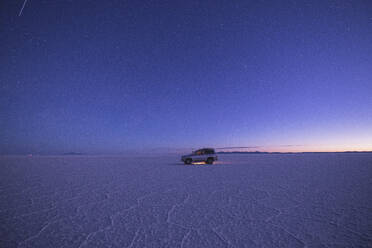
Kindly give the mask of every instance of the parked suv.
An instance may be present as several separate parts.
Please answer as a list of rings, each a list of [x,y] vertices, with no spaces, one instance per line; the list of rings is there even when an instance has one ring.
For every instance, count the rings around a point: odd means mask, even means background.
[[[204,148],[192,152],[191,154],[182,156],[181,161],[182,161],[186,164],[190,164],[194,162],[204,162],[208,164],[214,164],[212,163],[218,159],[214,149],[210,148]]]

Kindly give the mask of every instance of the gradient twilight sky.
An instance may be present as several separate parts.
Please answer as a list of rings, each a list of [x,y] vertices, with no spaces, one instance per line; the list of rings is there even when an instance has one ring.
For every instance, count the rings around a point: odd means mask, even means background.
[[[134,1],[112,0],[102,1],[28,0],[20,14],[24,0],[2,0],[0,4],[0,29],[1,45],[0,52],[0,154],[79,152],[94,153],[116,153],[131,151],[231,146],[260,146],[261,151],[319,151],[372,150],[372,1],[365,0],[305,1]]]

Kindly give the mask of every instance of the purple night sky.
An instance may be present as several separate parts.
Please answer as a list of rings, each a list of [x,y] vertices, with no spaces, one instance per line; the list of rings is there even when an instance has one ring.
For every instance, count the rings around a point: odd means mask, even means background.
[[[0,80],[0,154],[10,154],[78,152],[91,153],[119,153],[128,151],[169,150],[207,146],[259,146],[261,151],[321,151],[372,150],[372,1],[365,1],[184,1],[133,1],[111,0],[107,1],[31,0],[3,0],[0,4],[1,37]]]

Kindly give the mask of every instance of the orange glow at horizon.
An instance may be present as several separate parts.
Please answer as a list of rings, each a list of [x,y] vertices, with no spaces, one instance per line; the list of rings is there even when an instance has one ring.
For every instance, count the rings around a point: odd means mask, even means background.
[[[226,149],[225,151],[231,151],[252,152],[256,151],[263,152],[335,152],[358,151],[372,151],[372,145],[337,145],[301,145],[297,146],[261,146],[257,148]]]
[[[253,148],[231,149],[226,151],[243,151],[278,152],[334,152],[357,151],[372,151],[372,129],[349,129],[347,130],[335,127],[331,131],[321,130],[310,130],[306,133],[302,131],[294,134],[289,135],[289,133],[276,131],[273,133],[265,134],[265,137],[261,140],[254,141],[250,140],[250,137],[245,137],[238,142],[234,141],[229,143],[235,144],[243,146],[249,144]]]

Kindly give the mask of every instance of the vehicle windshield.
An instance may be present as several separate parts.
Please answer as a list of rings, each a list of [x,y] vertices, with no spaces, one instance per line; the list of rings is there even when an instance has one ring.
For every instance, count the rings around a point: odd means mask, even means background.
[[[193,151],[192,154],[195,155],[202,155],[202,150],[196,150],[198,151]]]

